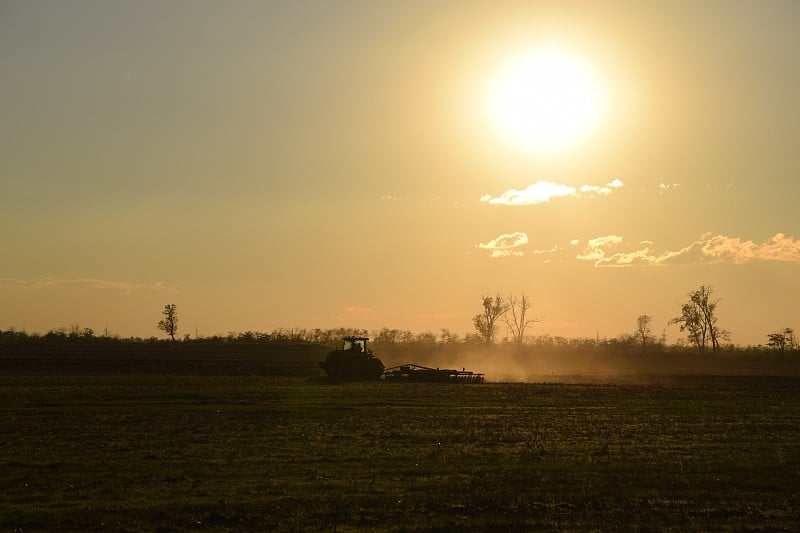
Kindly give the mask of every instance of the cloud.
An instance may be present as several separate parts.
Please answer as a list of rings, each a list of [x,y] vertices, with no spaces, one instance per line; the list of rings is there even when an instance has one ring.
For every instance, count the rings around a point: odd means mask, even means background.
[[[663,265],[672,264],[714,264],[719,263],[742,264],[758,261],[775,261],[796,263],[800,264],[800,241],[781,233],[776,234],[765,242],[759,243],[737,237],[706,233],[697,240],[677,250],[657,254],[651,249],[652,241],[641,241],[645,247],[637,250],[616,252],[613,248],[622,242],[622,238],[611,235],[590,240],[583,253],[577,256],[578,260],[593,261],[595,266]]]
[[[75,288],[80,289],[102,290],[115,291],[127,296],[143,290],[177,292],[174,288],[169,287],[164,281],[158,281],[147,284],[92,278],[62,279],[51,277],[46,277],[31,281],[14,278],[0,278],[0,288],[20,288],[34,290]]]
[[[503,234],[492,240],[487,243],[480,243],[477,247],[491,251],[491,257],[503,257],[513,255],[524,255],[524,253],[516,248],[528,244],[528,237],[526,233],[520,232],[516,232],[509,234]]]
[[[702,254],[706,257],[715,262],[728,262],[736,264],[740,264],[750,262],[757,258],[769,258],[775,255],[769,252],[768,244],[757,245],[751,240],[744,241],[740,238],[729,237],[723,235],[709,236],[707,235],[701,247]],[[763,256],[761,252],[763,248],[765,252]],[[783,239],[783,234],[779,234],[781,239]],[[779,236],[775,235],[773,240]]]
[[[607,187],[603,187],[587,185],[584,185],[579,189],[581,193],[596,193],[602,195],[606,195],[611,194],[612,190]]]
[[[661,193],[663,194],[663,192],[680,187],[680,184],[675,183],[671,184],[666,184],[662,182],[660,182],[658,187]]]
[[[498,197],[494,198],[487,194],[481,197],[481,201],[489,203],[493,205],[506,205],[510,206],[533,205],[547,202],[553,197],[575,196],[576,192],[575,188],[570,186],[546,181],[539,181],[530,185],[525,189],[520,191],[515,189],[508,190]]]
[[[773,261],[800,262],[800,243],[792,238],[779,233],[766,242],[758,245],[751,240],[742,240],[741,238],[707,233],[692,243],[676,251],[668,252],[658,259],[660,263],[669,264],[714,263],[723,263],[742,264],[754,261]]]
[[[669,251],[657,257],[654,263],[663,264],[684,264],[701,263],[706,262],[701,249],[702,245],[700,241],[696,241],[678,250],[673,251]]]
[[[604,260],[606,253],[605,247],[612,247],[622,242],[623,238],[616,235],[608,235],[595,238],[588,241],[583,253],[578,255],[577,259],[589,261],[594,261],[598,262]]]
[[[770,240],[760,246],[758,252],[759,259],[766,260],[771,260],[800,263],[800,241],[793,238],[782,233],[776,233]]]
[[[622,237],[615,235],[604,236],[595,238],[588,241],[588,246],[591,248],[595,248],[609,245],[613,245],[621,243],[624,239]]]
[[[558,245],[554,245],[552,248],[548,249],[536,249],[531,252],[536,255],[537,255],[553,253],[559,250],[559,249]]]
[[[622,187],[623,183],[620,179],[615,179],[604,186],[584,185],[577,190],[572,186],[546,181],[538,181],[521,190],[510,189],[496,197],[486,194],[481,197],[480,201],[495,205],[518,206],[534,205],[547,202],[553,198],[566,197],[576,197],[582,194],[596,194],[606,196],[611,194],[615,188]]]
[[[604,186],[584,185],[580,188],[580,192],[585,193],[595,193],[604,196],[610,195],[613,191],[614,188],[618,188],[622,186],[623,182],[619,179],[615,179]]]
[[[658,258],[653,255],[649,247],[626,253],[617,253],[607,257],[601,257],[595,264],[595,266],[622,266],[645,265],[658,264]]]
[[[737,237],[730,237],[722,235],[711,236],[707,234],[697,242],[702,244],[701,248],[702,254],[712,262],[727,262],[739,264],[755,261],[775,261],[800,263],[800,241],[781,233],[777,233],[764,243],[755,243],[751,240],[743,240]]]

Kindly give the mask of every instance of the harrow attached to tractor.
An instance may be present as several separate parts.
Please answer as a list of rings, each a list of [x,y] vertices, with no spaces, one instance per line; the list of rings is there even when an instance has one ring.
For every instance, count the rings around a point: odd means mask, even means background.
[[[432,368],[414,364],[406,364],[385,369],[383,375],[384,380],[392,382],[410,382],[433,383],[482,383],[484,380],[484,374],[464,370]]]

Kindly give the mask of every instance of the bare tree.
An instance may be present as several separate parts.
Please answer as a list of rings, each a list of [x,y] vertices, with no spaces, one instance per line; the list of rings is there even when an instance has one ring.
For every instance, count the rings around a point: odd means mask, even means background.
[[[473,324],[478,333],[487,345],[491,345],[496,335],[496,330],[497,322],[508,310],[508,305],[499,293],[494,298],[486,296],[482,296],[483,313],[473,316]]]
[[[709,301],[714,290],[710,287],[702,286],[697,290],[688,294],[690,301],[683,305],[681,315],[670,320],[670,324],[680,324],[680,331],[688,331],[687,335],[689,339],[702,353],[710,343],[714,354],[719,354],[720,340],[728,338],[729,332],[720,329],[717,323],[716,309],[719,300]]]
[[[652,332],[650,326],[652,322],[652,317],[648,315],[640,315],[637,319],[637,327],[635,336],[641,343],[643,351],[646,351],[648,342],[652,337]]]
[[[175,304],[169,304],[165,306],[163,311],[164,319],[160,320],[157,325],[158,329],[163,331],[171,337],[172,341],[175,341],[175,334],[177,330],[178,324],[177,308]]]
[[[541,322],[542,318],[529,315],[529,311],[533,308],[529,299],[523,291],[519,300],[513,295],[509,295],[507,303],[507,311],[503,316],[504,321],[518,350],[521,348],[524,341],[526,331],[532,324]]]

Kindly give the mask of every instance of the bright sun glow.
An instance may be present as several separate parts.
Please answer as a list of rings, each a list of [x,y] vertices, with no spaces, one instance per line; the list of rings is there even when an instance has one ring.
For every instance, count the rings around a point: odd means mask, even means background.
[[[548,151],[563,148],[587,134],[596,124],[602,109],[602,99],[599,85],[582,63],[572,56],[557,50],[547,48],[529,51],[514,58],[502,68],[490,86],[488,97],[488,112],[490,120],[503,136],[522,148]]]

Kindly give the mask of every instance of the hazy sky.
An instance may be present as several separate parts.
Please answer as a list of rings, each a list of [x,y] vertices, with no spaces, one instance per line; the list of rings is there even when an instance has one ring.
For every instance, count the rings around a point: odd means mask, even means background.
[[[7,1],[0,3],[0,325],[42,332],[74,323],[123,335],[154,336],[164,303],[177,303],[183,333],[211,334],[282,327],[354,327],[469,332],[483,294],[528,293],[543,320],[534,333],[610,338],[634,330],[637,315],[652,314],[656,333],[681,334],[666,321],[679,313],[687,293],[706,283],[716,290],[720,323],[738,344],[765,344],[767,332],[800,325],[800,148],[800,3],[793,1],[546,2],[200,1],[75,1]],[[596,97],[583,131],[551,147],[516,138],[490,108],[504,69],[538,50],[555,50],[579,64]],[[509,97],[502,103],[525,119],[525,103]],[[555,89],[554,103],[578,83]]]

